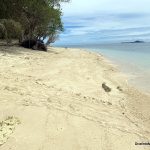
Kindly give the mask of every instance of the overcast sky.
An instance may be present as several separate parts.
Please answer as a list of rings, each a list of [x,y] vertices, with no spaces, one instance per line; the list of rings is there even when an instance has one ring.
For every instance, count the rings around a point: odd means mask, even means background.
[[[88,0],[90,1],[84,0],[72,0],[71,2],[62,6],[63,14],[63,19],[65,30],[60,36],[59,40],[56,43],[56,45],[82,44],[93,43],[108,43],[126,41],[141,40],[150,41],[150,0]]]

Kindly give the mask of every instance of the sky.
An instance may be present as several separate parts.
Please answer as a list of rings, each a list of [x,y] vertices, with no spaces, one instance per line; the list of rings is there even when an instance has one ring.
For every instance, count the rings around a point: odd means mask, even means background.
[[[90,1],[84,0],[71,0],[71,2],[62,4],[62,8],[63,14],[62,18],[64,25],[64,32],[60,34],[59,38],[54,45],[72,45],[88,44],[111,43],[115,43],[127,41],[142,40],[146,41],[150,41],[150,0],[88,0]]]

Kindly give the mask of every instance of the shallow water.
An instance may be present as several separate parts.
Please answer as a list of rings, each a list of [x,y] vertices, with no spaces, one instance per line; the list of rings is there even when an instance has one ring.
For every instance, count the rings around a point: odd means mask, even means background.
[[[108,44],[90,45],[80,45],[70,46],[68,47],[72,47],[85,48],[94,51],[99,52],[109,59],[118,66],[121,71],[129,75],[129,83],[130,83],[140,89],[147,93],[150,93],[150,43],[122,43],[118,44]]]

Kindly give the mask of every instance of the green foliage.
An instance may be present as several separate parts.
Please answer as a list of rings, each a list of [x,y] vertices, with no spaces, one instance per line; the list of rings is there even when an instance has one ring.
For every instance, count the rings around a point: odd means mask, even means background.
[[[6,41],[9,42],[12,40],[10,39],[18,39],[21,35],[21,30],[22,32],[21,27],[21,26],[19,22],[15,22],[14,20],[8,19],[3,19],[1,20],[0,21],[0,32],[1,30],[0,38],[8,40]]]
[[[0,24],[0,31],[4,31],[0,33],[0,38],[5,38],[3,37],[12,38],[18,38],[22,37],[22,41],[23,40],[30,39],[36,39],[49,37],[49,44],[50,43],[56,40],[54,40],[50,41],[51,37],[57,37],[58,34],[62,31],[63,31],[63,24],[61,18],[62,14],[60,6],[61,1],[62,2],[67,2],[70,0],[18,0],[10,0],[8,1],[4,0],[0,0],[0,19],[3,20]],[[21,35],[22,32],[22,36]]]
[[[7,38],[7,34],[5,26],[4,27],[3,23],[0,22],[0,39],[5,39],[6,36]]]

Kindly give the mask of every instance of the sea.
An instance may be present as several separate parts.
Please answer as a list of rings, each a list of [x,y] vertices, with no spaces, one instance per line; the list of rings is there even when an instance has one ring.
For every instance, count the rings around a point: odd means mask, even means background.
[[[117,44],[97,44],[77,45],[71,45],[67,47],[76,48],[82,48],[102,54],[105,57],[109,59],[112,63],[116,65],[119,70],[124,73],[128,76],[128,82],[132,85],[139,89],[148,94],[150,94],[150,43],[121,43]]]

